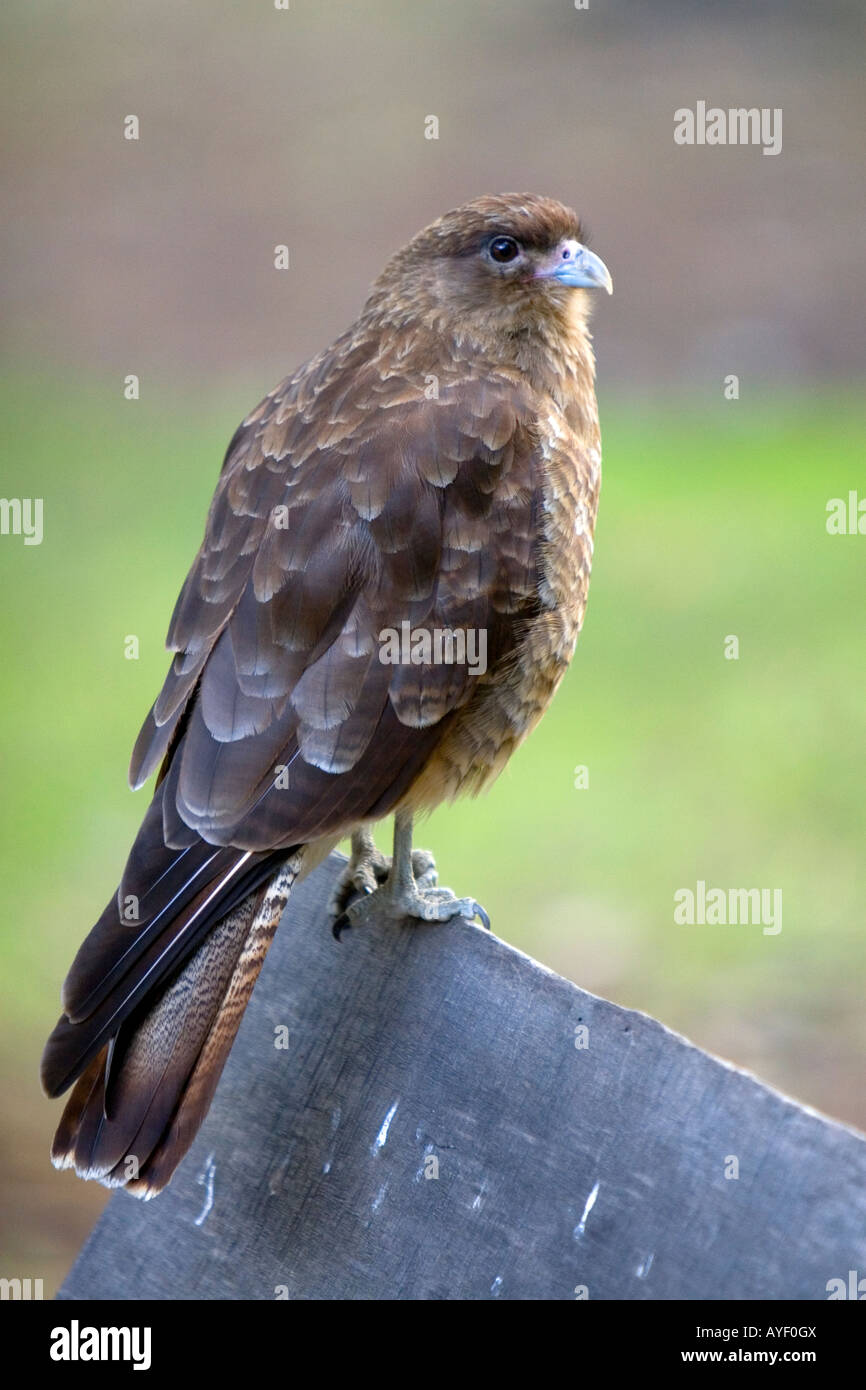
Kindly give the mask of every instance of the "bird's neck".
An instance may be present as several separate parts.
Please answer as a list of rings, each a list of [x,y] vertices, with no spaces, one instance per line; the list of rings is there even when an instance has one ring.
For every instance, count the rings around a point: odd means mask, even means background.
[[[513,372],[538,395],[552,399],[574,427],[598,428],[594,389],[595,361],[584,307],[574,294],[560,313],[517,325],[512,321],[477,323],[467,317],[458,323],[431,307],[426,314],[400,317],[367,311],[358,327],[375,351],[381,369],[426,382],[431,376],[452,378],[463,370],[476,377],[487,365],[492,376]]]
[[[544,402],[552,402],[574,429],[582,436],[594,438],[598,431],[598,417],[594,386],[595,378],[595,361],[590,334],[583,306],[575,305],[576,313],[565,309],[560,316],[546,318],[499,333],[494,341],[484,338],[478,344],[474,364],[477,370],[479,354],[486,357],[495,369],[511,369]]]
[[[556,322],[545,320],[508,335],[503,346],[513,365],[535,390],[550,395],[565,410],[573,400],[576,392],[588,400],[594,400],[595,361],[589,331],[584,315],[564,315]]]

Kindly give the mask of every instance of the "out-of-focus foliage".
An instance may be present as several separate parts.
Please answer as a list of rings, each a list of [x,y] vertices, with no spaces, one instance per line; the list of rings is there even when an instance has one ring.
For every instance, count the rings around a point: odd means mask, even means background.
[[[577,11],[566,0],[290,5],[134,3],[10,4],[3,12],[5,363],[1,496],[44,499],[43,544],[0,536],[0,818],[3,1142],[0,1209],[7,1221],[0,1274],[42,1277],[53,1291],[103,1194],[49,1168],[47,1149],[58,1111],[38,1096],[37,1061],[73,951],[113,890],[148,794],[128,792],[123,776],[134,736],[163,678],[168,614],[199,541],[220,458],[236,424],[267,388],[347,325],[387,254],[433,216],[481,192],[524,188],[561,197],[585,214],[617,289],[596,311],[605,474],[588,617],[576,659],[551,711],[488,797],[439,812],[417,837],[436,850],[444,882],[486,904],[498,933],[586,987],[643,1010],[830,1114],[864,1126],[862,755],[864,732],[863,537],[827,535],[826,502],[864,484],[866,348],[862,334],[862,13],[857,5],[628,3]],[[784,150],[675,147],[672,112],[700,101],[784,109]],[[696,885],[783,890],[783,931],[675,925],[673,893]],[[292,270],[273,270],[275,244],[290,246]],[[123,141],[125,114],[140,116],[140,141]],[[126,374],[140,375],[141,400],[122,399]],[[740,375],[740,400],[724,400],[723,378]],[[424,140],[427,114],[439,116],[439,140]],[[739,660],[724,659],[727,636],[739,638]],[[139,659],[124,659],[127,637],[139,638]],[[589,788],[574,787],[576,767],[587,766]]]

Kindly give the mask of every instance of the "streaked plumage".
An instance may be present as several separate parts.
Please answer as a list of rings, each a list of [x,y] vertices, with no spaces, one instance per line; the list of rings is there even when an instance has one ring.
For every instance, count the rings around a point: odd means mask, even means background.
[[[175,606],[167,644],[177,655],[133,752],[130,778],[137,787],[159,768],[158,788],[129,857],[120,888],[75,958],[63,991],[63,1014],[45,1049],[42,1081],[53,1096],[78,1079],[55,1139],[54,1161],[147,1196],[164,1186],[202,1121],[292,881],[358,827],[400,809],[422,809],[488,784],[543,712],[571,658],[586,604],[600,476],[599,436],[584,294],[551,258],[582,241],[576,216],[552,200],[508,194],[480,199],[435,222],[390,260],[353,328],[273,391],[242,423],[228,448],[200,550]],[[378,634],[407,620],[415,627],[486,630],[488,670],[480,677],[457,665],[384,665]],[[491,237],[517,241],[521,260],[510,270],[493,262]]]

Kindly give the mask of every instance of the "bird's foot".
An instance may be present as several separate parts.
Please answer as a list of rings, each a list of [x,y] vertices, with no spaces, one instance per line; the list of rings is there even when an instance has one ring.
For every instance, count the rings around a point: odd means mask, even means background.
[[[418,883],[398,891],[392,887],[389,880],[372,893],[351,902],[340,919],[334,924],[335,935],[347,927],[359,927],[383,915],[394,921],[402,921],[408,918],[427,923],[445,923],[459,916],[471,921],[478,917],[486,928],[490,927],[490,917],[476,900],[469,898],[459,898],[447,887],[421,887]]]
[[[330,909],[333,916],[338,919],[343,915],[350,901],[358,894],[370,895],[386,881],[390,868],[390,859],[381,853],[370,838],[365,838],[359,845],[353,840],[352,854],[345,868],[339,876],[331,898]]]
[[[391,861],[379,852],[367,827],[362,827],[353,834],[351,858],[338,883],[332,902],[334,916],[333,933],[337,940],[346,928],[365,924],[375,917],[383,916],[396,921],[411,919],[430,923],[450,921],[459,915],[471,921],[478,916],[486,928],[490,927],[489,915],[474,899],[458,898],[450,889],[437,886],[438,878],[434,856],[428,851],[411,849],[412,816],[405,812],[398,812],[395,819],[394,856]]]
[[[350,903],[360,895],[361,902],[377,893],[388,881],[392,863],[391,858],[381,853],[368,833],[361,832],[352,840],[352,854],[335,887],[330,906],[334,921],[332,930],[338,941],[342,931],[351,925],[359,925],[349,920],[347,912]],[[422,892],[436,887],[438,876],[434,857],[430,851],[418,849],[411,852],[412,871],[416,889]]]
[[[332,901],[334,917],[333,934],[339,940],[342,932],[349,927],[360,927],[381,914],[394,921],[413,919],[429,923],[444,923],[459,915],[470,921],[478,917],[488,929],[490,925],[488,914],[474,899],[457,897],[450,888],[437,886],[438,876],[434,857],[428,850],[416,849],[411,851],[412,883],[399,883],[393,873],[391,860],[380,853],[368,838],[363,845],[353,846],[352,858],[340,877]]]

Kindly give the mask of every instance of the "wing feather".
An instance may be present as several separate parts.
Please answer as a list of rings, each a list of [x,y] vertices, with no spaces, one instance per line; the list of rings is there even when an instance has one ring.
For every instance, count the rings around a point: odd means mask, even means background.
[[[238,429],[226,455],[200,551],[181,591],[169,629],[172,666],[136,744],[130,773],[135,785],[161,764],[157,790],[129,859],[119,892],[79,951],[64,990],[64,1013],[45,1052],[45,1086],[56,1093],[84,1070],[136,1009],[150,1007],[160,988],[195,955],[208,931],[270,872],[276,855],[389,813],[418,777],[462,708],[513,659],[528,617],[537,609],[540,579],[539,506],[533,402],[521,381],[462,362],[441,382],[438,398],[425,398],[422,374],[374,360],[346,340],[271,394]],[[383,635],[409,629],[485,635],[487,672],[430,655],[392,665],[383,660]],[[87,1144],[90,1111],[100,1105],[98,1072],[87,1072],[78,1141]],[[140,902],[140,919],[131,927],[122,907],[128,897]]]

